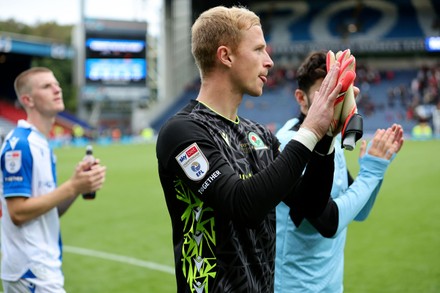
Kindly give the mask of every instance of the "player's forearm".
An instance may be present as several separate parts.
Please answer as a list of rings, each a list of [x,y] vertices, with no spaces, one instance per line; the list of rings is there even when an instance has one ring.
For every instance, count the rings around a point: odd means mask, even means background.
[[[60,217],[67,211],[76,199],[77,199],[78,195],[77,196],[71,197],[70,197],[59,204],[57,206],[58,212]]]
[[[380,180],[380,181],[377,185],[369,198],[366,203],[362,208],[359,213],[355,216],[354,220],[357,221],[364,221],[368,216],[374,204],[382,184],[383,180]]]
[[[66,200],[75,197],[75,191],[69,183],[66,183],[46,194],[39,196],[26,198],[24,197],[11,197],[7,199],[7,203],[9,212],[11,219],[15,225],[21,225],[38,217],[46,213],[52,209],[56,207]]]
[[[372,156],[366,155],[361,162],[361,168],[359,173],[355,180],[346,191],[346,192],[335,199],[335,201],[339,209],[339,219],[338,232],[344,229],[348,224],[354,220],[357,215],[363,210],[367,203],[370,202],[369,209],[371,209],[378,192],[386,170],[389,164],[389,161]],[[368,214],[369,210],[368,211],[364,211],[364,213]]]
[[[290,197],[292,197],[290,207],[291,205],[292,212],[305,217],[319,217],[322,213],[327,205],[330,195],[333,181],[334,167],[334,153],[324,156],[314,153],[305,170],[304,174],[294,190]]]
[[[379,178],[371,178],[367,180],[365,177],[358,177],[350,187],[345,193],[334,200],[338,206],[339,212],[339,222],[337,232],[338,233],[347,227],[354,219],[362,209],[369,199],[378,184],[379,184],[380,180]]]
[[[323,212],[319,217],[315,218],[306,218],[322,236],[328,238],[334,237],[337,233],[338,226],[339,220],[339,212],[338,207],[334,201],[330,198],[326,207]]]
[[[215,184],[213,189],[209,188],[207,191],[207,198],[215,198],[217,202],[220,212],[224,214],[238,222],[251,226],[258,224],[267,214],[270,210],[274,209],[293,187],[296,182],[300,177],[303,170],[309,159],[311,152],[298,142],[291,142],[285,149],[281,155],[271,164],[258,173],[244,180],[237,177],[233,171],[227,168],[219,171],[223,174]]]

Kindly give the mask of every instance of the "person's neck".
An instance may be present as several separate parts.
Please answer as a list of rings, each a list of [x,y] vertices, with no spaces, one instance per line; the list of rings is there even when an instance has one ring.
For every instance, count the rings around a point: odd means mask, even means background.
[[[226,85],[224,86],[219,82],[212,80],[202,82],[202,84],[198,96],[196,100],[204,104],[217,113],[222,116],[230,120],[235,122],[237,119],[238,108],[242,100],[242,95],[240,94],[234,93],[232,89]]]
[[[27,120],[27,122],[34,126],[34,127],[46,137],[49,137],[50,132],[54,123],[55,123],[55,117],[51,118],[47,118],[42,116],[32,115],[28,115]]]

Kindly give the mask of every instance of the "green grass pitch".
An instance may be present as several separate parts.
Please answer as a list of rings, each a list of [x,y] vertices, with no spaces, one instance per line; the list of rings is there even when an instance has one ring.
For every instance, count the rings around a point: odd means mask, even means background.
[[[173,249],[171,241],[171,225],[158,178],[154,144],[94,146],[95,154],[107,168],[107,177],[103,189],[98,192],[95,200],[85,201],[81,197],[61,220],[63,241],[65,247],[63,268],[66,278],[65,285],[67,292],[82,293],[150,292],[155,293],[176,292],[176,287],[173,272]],[[440,154],[440,140],[423,142],[406,141],[402,150],[388,170],[381,191],[369,218],[364,222],[350,224],[346,249],[345,280],[345,292],[365,293],[440,292]],[[58,181],[63,183],[73,172],[73,168],[85,153],[83,148],[64,147],[55,150],[58,160]],[[357,174],[357,149],[352,152],[346,152],[348,163],[352,174]]]

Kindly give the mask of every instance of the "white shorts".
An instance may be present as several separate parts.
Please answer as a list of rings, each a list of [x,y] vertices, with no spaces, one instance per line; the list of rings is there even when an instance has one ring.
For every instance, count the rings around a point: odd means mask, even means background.
[[[17,281],[10,281],[2,280],[3,287],[4,293],[28,293],[26,292],[33,293],[67,293],[64,289],[62,284],[50,282],[47,280],[43,280],[35,278],[25,278]]]

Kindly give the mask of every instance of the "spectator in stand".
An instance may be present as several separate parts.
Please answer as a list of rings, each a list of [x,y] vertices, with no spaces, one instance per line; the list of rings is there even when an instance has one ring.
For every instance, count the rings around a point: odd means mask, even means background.
[[[413,139],[422,140],[428,140],[433,138],[433,131],[431,126],[429,122],[432,116],[432,107],[431,107],[427,105],[418,105],[415,109],[416,119],[417,117],[418,122],[413,128],[411,133]]]

